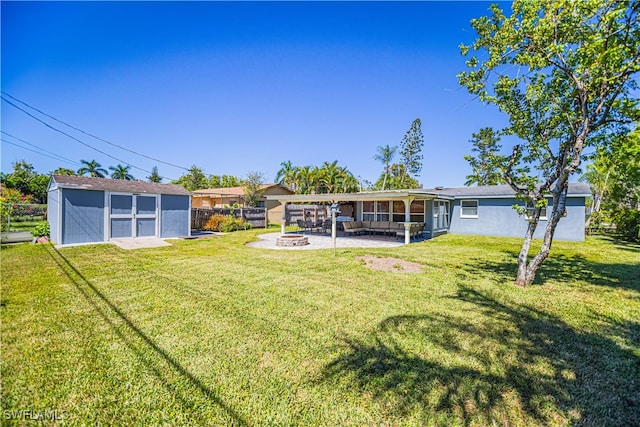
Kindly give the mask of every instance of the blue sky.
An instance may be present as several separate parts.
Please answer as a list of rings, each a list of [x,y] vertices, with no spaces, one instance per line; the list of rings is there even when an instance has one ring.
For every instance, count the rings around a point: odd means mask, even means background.
[[[261,172],[270,183],[284,160],[303,167],[336,160],[356,176],[373,182],[379,177],[383,166],[373,159],[378,145],[398,145],[415,118],[421,118],[424,137],[424,166],[418,181],[426,187],[463,185],[470,168],[462,156],[471,152],[471,134],[486,126],[501,127],[507,119],[493,107],[482,105],[457,84],[456,74],[466,69],[457,45],[474,41],[470,19],[487,14],[488,2],[23,2],[2,2],[1,79],[2,91],[84,131],[141,154],[187,168],[195,164],[208,174],[245,176],[250,172]],[[80,159],[96,160],[106,168],[119,163],[132,165],[131,173],[143,180],[155,164],[163,177],[176,178],[185,171],[123,150],[46,120],[103,153],[95,151],[46,127],[2,101],[1,119],[2,133],[2,171],[10,172],[12,163],[23,158],[43,174],[61,166],[77,170]],[[14,136],[73,162],[42,156],[6,142],[22,145]]]

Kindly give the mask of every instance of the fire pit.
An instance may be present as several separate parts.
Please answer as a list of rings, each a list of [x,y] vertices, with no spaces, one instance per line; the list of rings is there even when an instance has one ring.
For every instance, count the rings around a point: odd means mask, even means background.
[[[276,240],[276,245],[282,247],[303,246],[309,244],[307,236],[295,235],[280,235]]]

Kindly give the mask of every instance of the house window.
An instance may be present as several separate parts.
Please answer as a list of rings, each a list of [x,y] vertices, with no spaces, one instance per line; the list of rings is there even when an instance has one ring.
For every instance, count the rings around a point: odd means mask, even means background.
[[[362,204],[362,216],[363,220],[368,221],[374,221],[375,219],[375,205],[373,201],[364,201]]]
[[[461,200],[461,204],[460,217],[463,218],[478,218],[478,200]]]
[[[525,216],[527,220],[532,219],[535,213],[536,207],[535,209],[535,204],[531,203],[532,202],[527,202],[526,205],[526,211]],[[541,208],[541,210],[539,220],[547,220],[547,208],[546,206]]]
[[[362,205],[362,216],[363,220],[368,221],[389,221],[390,213],[390,201],[364,201]]]
[[[376,203],[377,212],[376,219],[378,221],[389,221],[389,209],[390,205],[389,201],[379,201],[377,202]]]
[[[403,222],[404,220],[404,202],[401,200],[394,200],[393,203],[393,220],[396,222]]]
[[[440,200],[441,201],[433,201],[433,226],[434,230],[448,229],[449,225],[449,202]]]
[[[410,208],[410,221],[415,222],[425,222],[425,202],[422,200],[416,200],[411,203]]]

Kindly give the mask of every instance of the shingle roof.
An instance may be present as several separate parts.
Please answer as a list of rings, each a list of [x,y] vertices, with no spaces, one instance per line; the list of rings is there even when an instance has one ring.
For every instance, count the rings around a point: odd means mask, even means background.
[[[244,187],[224,187],[222,188],[213,188],[194,190],[192,194],[202,194],[223,195],[244,196]],[[289,188],[281,184],[275,183],[270,184],[264,184],[260,185],[260,190],[265,190],[270,188],[279,186],[288,190],[291,191]]]
[[[482,198],[497,197],[513,197],[515,194],[514,190],[508,185],[498,185],[494,186],[482,186],[460,187],[455,187],[436,189],[429,189],[426,191],[457,198],[468,197],[477,197]],[[569,183],[568,191],[568,195],[581,196],[587,196],[591,194],[590,187],[584,183]]]
[[[114,179],[85,177],[81,176],[75,176],[53,175],[51,185],[55,185],[62,188],[79,189],[102,191],[157,194],[180,195],[190,195],[190,192],[179,185],[171,184],[154,183],[136,180],[131,181]]]

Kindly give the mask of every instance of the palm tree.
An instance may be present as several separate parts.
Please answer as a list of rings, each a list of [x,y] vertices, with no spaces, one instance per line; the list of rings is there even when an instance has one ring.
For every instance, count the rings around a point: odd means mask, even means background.
[[[134,178],[130,173],[129,175],[130,166],[123,166],[119,164],[114,167],[110,165],[109,169],[113,171],[111,175],[112,180],[113,179],[128,180],[134,180]]]
[[[77,170],[78,175],[82,176],[89,173],[89,176],[97,178],[103,178],[109,173],[105,169],[101,167],[101,164],[94,160],[91,161],[81,160],[81,163],[86,165]]]
[[[281,163],[281,167],[276,176],[274,180],[278,183],[286,185],[295,191],[296,184],[295,179],[296,173],[298,168],[294,166],[290,161],[286,161]]]
[[[397,146],[392,147],[388,144],[385,146],[377,146],[377,155],[374,155],[374,160],[380,161],[384,167],[384,177],[382,186],[382,190],[385,190],[386,186],[387,178],[389,173],[390,165],[394,157],[397,150]]]

